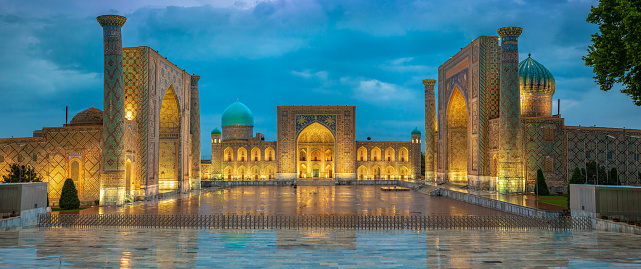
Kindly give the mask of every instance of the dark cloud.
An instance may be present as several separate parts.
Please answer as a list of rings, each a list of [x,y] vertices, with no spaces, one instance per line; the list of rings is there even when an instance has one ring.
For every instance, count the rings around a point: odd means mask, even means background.
[[[102,107],[102,31],[94,17],[108,12],[129,17],[123,29],[124,46],[150,46],[183,69],[203,76],[200,80],[204,153],[209,150],[208,130],[220,125],[220,115],[226,106],[239,99],[251,108],[256,117],[256,131],[265,133],[270,140],[276,137],[275,111],[277,105],[357,105],[357,139],[367,138],[408,141],[411,129],[423,126],[422,78],[436,78],[438,66],[480,35],[495,35],[498,28],[505,26],[520,26],[525,29],[520,39],[521,58],[529,52],[556,75],[557,87],[555,98],[562,99],[561,111],[569,124],[617,126],[640,129],[639,110],[623,94],[599,92],[581,58],[585,52],[596,27],[584,21],[594,1],[510,1],[502,0],[480,1],[367,1],[363,0],[323,1],[214,1],[209,4],[199,1],[167,3],[168,1],[122,1],[113,2],[55,1],[0,3],[0,34],[8,39],[0,43],[0,86],[0,123],[14,124],[15,128],[0,130],[0,137],[24,136],[43,126],[60,126],[65,104],[75,113],[90,106]]]

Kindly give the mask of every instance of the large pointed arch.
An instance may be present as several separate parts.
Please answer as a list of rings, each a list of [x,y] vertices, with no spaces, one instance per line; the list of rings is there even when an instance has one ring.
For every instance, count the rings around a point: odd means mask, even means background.
[[[450,182],[462,184],[467,184],[468,150],[468,110],[466,101],[461,91],[456,87],[455,87],[448,104],[446,125],[447,123],[447,158],[448,178]]]
[[[326,127],[318,123],[312,123],[303,129],[297,137],[297,165],[299,178],[317,178],[321,179],[334,177],[334,166],[335,138],[331,131]]]
[[[178,97],[172,85],[168,87],[163,97],[159,114],[159,156],[158,160],[159,186],[159,190],[175,190],[181,188],[179,183],[181,173],[180,169],[181,165],[180,161],[181,153],[180,143],[181,117],[180,107]]]

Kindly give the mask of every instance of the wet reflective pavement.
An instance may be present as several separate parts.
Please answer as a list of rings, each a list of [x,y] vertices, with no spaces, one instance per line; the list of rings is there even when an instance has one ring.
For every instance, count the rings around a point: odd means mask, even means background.
[[[573,232],[558,232],[538,230],[523,231],[469,230],[399,231],[383,231],[373,232],[349,230],[223,230],[173,229],[74,229],[68,228],[46,229],[31,228],[22,230],[0,231],[0,267],[45,267],[110,268],[124,267],[147,268],[200,268],[237,267],[252,268],[312,267],[371,268],[375,267],[438,268],[479,268],[567,267],[580,268],[641,267],[641,236],[589,231]]]
[[[507,215],[507,213],[446,198],[427,195],[413,191],[395,192],[381,191],[380,186],[364,185],[360,186],[299,186],[295,188],[288,186],[240,186],[232,188],[213,191],[204,190],[181,199],[173,199],[161,200],[157,203],[139,203],[132,206],[111,207],[95,207],[80,211],[80,214],[155,214],[162,215],[185,214],[291,214],[328,214],[351,215]]]

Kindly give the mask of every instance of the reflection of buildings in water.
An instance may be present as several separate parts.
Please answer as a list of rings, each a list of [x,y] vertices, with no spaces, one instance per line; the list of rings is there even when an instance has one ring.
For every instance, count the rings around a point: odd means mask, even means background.
[[[174,230],[166,229],[137,229],[131,230],[117,229],[84,230],[63,228],[59,229],[51,229],[41,232],[36,232],[36,237],[32,238],[33,233],[29,232],[29,242],[22,242],[18,239],[18,244],[22,245],[35,243],[38,257],[43,258],[59,257],[61,265],[67,264],[83,268],[106,267],[147,267],[150,260],[155,260],[156,264],[166,267],[180,267],[193,262],[197,259],[199,230],[195,229]],[[105,258],[100,257],[86,258],[92,253]]]
[[[276,244],[278,249],[292,249],[296,248],[313,249],[333,249],[356,250],[356,240],[357,230],[342,230],[322,229],[320,230],[275,230],[276,236]]]
[[[231,248],[236,249],[241,248],[245,248],[249,242],[253,241],[253,233],[246,230],[225,230],[220,232],[220,240],[224,244],[226,248]]]

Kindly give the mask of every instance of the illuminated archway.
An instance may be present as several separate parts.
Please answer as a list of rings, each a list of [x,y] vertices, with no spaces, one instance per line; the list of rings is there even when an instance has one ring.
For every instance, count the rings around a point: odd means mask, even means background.
[[[381,161],[381,151],[378,147],[374,147],[371,151],[371,161]]]
[[[391,162],[395,161],[395,150],[393,148],[389,147],[385,150],[385,160],[389,162]]]
[[[364,147],[360,147],[358,150],[358,160],[361,161],[366,161],[368,160],[367,153],[367,149]]]
[[[334,159],[333,155],[335,143],[335,138],[329,129],[318,123],[313,123],[301,131],[297,139],[297,160],[298,174],[299,178],[334,178]]]
[[[404,166],[402,166],[399,170],[399,175],[401,180],[407,179],[409,174],[408,175],[409,170]]]
[[[399,150],[399,161],[402,162],[408,162],[408,156],[409,156],[407,148],[404,147]]]
[[[247,151],[244,147],[240,147],[238,150],[237,157],[238,158],[237,161],[242,162],[247,161]]]
[[[265,173],[266,179],[270,180],[275,178],[275,169],[271,166],[267,166],[265,169]]]
[[[234,161],[233,160],[233,149],[231,147],[227,147],[224,151],[224,157],[225,161],[230,162]]]
[[[394,179],[395,174],[395,170],[394,167],[390,166],[389,166],[385,168],[385,179],[389,180]]]
[[[275,152],[273,148],[269,147],[266,149],[265,150],[265,155],[264,159],[267,161],[272,161],[274,160]]]
[[[374,165],[371,170],[371,174],[373,179],[380,179],[381,175],[381,171],[379,166],[378,165]]]
[[[360,166],[358,169],[358,178],[359,180],[363,180],[367,179],[367,168],[364,166]]]
[[[450,99],[448,107],[447,118],[448,161],[448,177],[450,182],[462,184],[467,184],[467,167],[468,155],[467,138],[468,112],[465,100],[462,94],[458,88],[455,88]]]
[[[259,148],[258,147],[254,147],[251,151],[251,160],[254,161],[260,161],[261,159],[261,153]]]
[[[160,135],[159,170],[159,190],[175,190],[179,188],[179,179],[181,172],[179,171],[180,163],[180,148],[179,144],[180,142],[181,117],[179,104],[177,96],[173,86],[170,86],[163,98],[160,111],[159,131]]]
[[[233,175],[233,168],[231,166],[227,166],[224,171],[225,171],[225,177],[227,180],[231,180]]]

